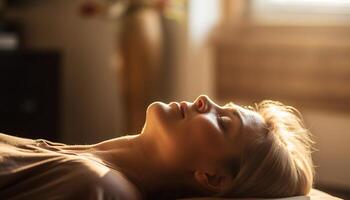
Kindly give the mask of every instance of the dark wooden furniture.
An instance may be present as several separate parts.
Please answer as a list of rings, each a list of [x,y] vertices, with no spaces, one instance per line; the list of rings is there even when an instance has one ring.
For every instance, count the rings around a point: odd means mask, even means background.
[[[43,51],[0,51],[0,132],[23,137],[36,138],[43,138],[51,140],[59,140],[59,118],[60,96],[59,77],[60,56],[58,52],[52,51]]]

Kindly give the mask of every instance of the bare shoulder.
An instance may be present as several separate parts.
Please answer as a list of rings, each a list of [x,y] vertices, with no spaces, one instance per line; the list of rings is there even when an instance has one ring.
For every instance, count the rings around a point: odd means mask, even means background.
[[[141,195],[139,191],[135,185],[122,174],[120,172],[110,171],[100,178],[101,184],[106,190],[107,191],[114,193],[120,198],[117,199],[128,199],[132,200],[141,199]]]
[[[109,168],[91,161],[81,161],[73,163],[70,170],[74,170],[76,174],[75,184],[82,186],[80,191],[77,192],[77,198],[102,199],[127,199],[134,200],[141,199],[141,195],[136,186],[121,173],[117,171],[109,169]]]

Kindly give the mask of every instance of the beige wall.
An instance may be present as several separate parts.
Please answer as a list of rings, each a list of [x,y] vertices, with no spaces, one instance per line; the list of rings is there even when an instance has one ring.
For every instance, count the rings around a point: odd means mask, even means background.
[[[63,141],[71,143],[89,143],[116,136],[123,130],[122,110],[120,107],[120,100],[118,96],[118,85],[116,75],[116,69],[112,64],[114,53],[114,39],[113,22],[102,18],[87,19],[79,16],[79,3],[82,1],[74,0],[62,0],[58,1],[37,1],[38,3],[14,10],[9,14],[14,18],[20,19],[24,27],[24,38],[28,47],[45,49],[47,48],[60,50],[62,54],[62,72],[61,76],[62,96],[62,129]]]
[[[338,113],[321,111],[311,110],[304,111],[305,122],[313,134],[316,142],[316,150],[313,157],[316,165],[317,176],[316,177],[316,181],[324,185],[337,186],[346,189],[350,189],[350,173],[347,172],[350,168],[350,144],[349,146],[350,138],[350,113]]]
[[[188,2],[188,20],[186,25],[187,27],[185,34],[179,35],[184,43],[177,48],[181,56],[181,60],[176,70],[176,81],[177,83],[175,89],[176,99],[192,101],[200,94],[206,94],[210,96],[214,96],[214,81],[213,70],[214,58],[210,42],[208,39],[212,29],[217,24],[220,19],[220,7],[223,0],[192,0]]]

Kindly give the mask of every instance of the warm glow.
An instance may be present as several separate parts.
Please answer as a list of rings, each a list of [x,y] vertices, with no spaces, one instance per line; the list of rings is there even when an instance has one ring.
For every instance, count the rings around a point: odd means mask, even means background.
[[[190,1],[189,2],[189,25],[190,37],[193,42],[197,44],[204,40],[212,28],[217,22],[219,18],[220,6],[220,1],[216,0],[192,0]]]
[[[350,17],[350,1],[346,0],[253,0],[252,7],[252,14],[255,21],[263,23],[282,24],[292,24],[323,25],[344,24],[348,24]]]

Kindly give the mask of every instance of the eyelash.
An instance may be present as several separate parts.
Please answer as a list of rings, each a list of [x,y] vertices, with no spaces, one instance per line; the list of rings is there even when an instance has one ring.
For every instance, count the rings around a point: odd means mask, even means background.
[[[221,130],[225,130],[225,129],[222,117],[221,115],[217,114],[217,121],[220,127],[221,128],[223,129]]]

